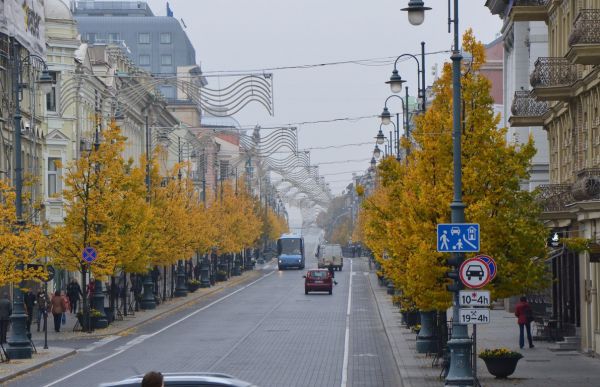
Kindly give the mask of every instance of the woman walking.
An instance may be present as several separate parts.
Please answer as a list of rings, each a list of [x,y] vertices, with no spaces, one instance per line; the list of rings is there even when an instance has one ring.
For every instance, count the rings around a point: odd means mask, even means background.
[[[55,332],[60,332],[60,330],[62,319],[62,315],[67,311],[67,306],[65,300],[61,295],[61,291],[56,291],[51,301],[51,313],[53,314],[54,322],[54,326]]]

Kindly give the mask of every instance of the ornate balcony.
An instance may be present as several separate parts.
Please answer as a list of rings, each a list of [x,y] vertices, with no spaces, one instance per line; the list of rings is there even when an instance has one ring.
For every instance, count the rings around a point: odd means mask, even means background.
[[[513,5],[508,12],[510,20],[514,22],[517,21],[547,21],[547,11],[546,7],[550,0],[515,0]]]
[[[573,92],[571,87],[577,80],[577,71],[576,66],[568,61],[568,59],[559,57],[540,57],[535,63],[535,67],[530,76],[530,83],[533,88],[532,93],[538,100],[545,101],[552,101],[567,100],[573,96]]]
[[[538,194],[536,199],[540,204],[544,213],[557,212],[561,212],[565,211],[567,206],[575,201],[571,192],[571,185],[567,184],[546,184],[538,186]]]
[[[574,23],[573,29],[569,38],[569,42],[570,48],[566,56],[572,63],[591,65],[600,64],[600,9],[585,9],[581,10]]]
[[[544,101],[539,101],[532,97],[529,91],[516,91],[513,100],[511,107],[511,112],[512,114],[509,119],[509,122],[512,127],[521,127],[542,126],[544,123],[543,115],[548,111],[548,102]]]

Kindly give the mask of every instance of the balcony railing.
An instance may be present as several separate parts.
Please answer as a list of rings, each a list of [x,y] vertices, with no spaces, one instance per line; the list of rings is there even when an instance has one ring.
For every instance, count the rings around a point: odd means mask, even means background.
[[[566,58],[554,57],[540,57],[535,63],[535,67],[530,77],[530,83],[533,88],[546,87],[555,87],[568,86],[574,83],[577,79],[576,65],[570,63]]]
[[[548,110],[548,102],[544,101],[539,101],[530,95],[530,91],[516,91],[514,95],[513,101],[511,107],[511,112],[513,116],[524,117],[540,117],[544,115]]]
[[[571,46],[577,44],[600,44],[600,9],[585,9],[581,10],[574,23],[573,29],[569,38],[569,45]]]
[[[544,213],[551,212],[557,212],[564,211],[568,205],[575,201],[571,192],[571,184],[545,184],[537,187],[538,190],[538,194],[536,199],[540,204]]]

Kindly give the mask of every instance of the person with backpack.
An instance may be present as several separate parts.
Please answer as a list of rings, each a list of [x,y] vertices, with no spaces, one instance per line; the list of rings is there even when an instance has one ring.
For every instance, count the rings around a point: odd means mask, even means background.
[[[524,329],[526,329],[527,336],[529,345],[529,348],[534,348],[531,333],[531,323],[534,319],[533,315],[533,311],[530,305],[527,301],[527,298],[523,296],[520,298],[520,302],[516,305],[515,314],[518,320],[516,321],[518,322],[520,335],[519,336],[519,345],[522,350],[524,347]]]

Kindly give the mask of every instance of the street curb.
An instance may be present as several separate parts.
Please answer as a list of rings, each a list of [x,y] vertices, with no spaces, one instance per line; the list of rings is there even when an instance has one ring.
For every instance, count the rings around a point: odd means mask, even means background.
[[[389,329],[383,317],[377,296],[375,293],[371,279],[372,270],[370,268],[368,278],[369,287],[374,298],[378,314],[383,326],[387,340],[391,350],[395,363],[396,367],[401,378],[401,387],[411,387],[412,383],[409,382],[409,378],[406,373],[406,369],[400,366],[400,363],[393,345],[392,340],[389,333]]]
[[[36,370],[56,361],[59,361],[77,353],[76,349],[72,349],[67,352],[56,357],[49,358],[39,363],[34,364],[21,370],[9,374],[0,378],[0,384],[8,381],[20,376]]]

